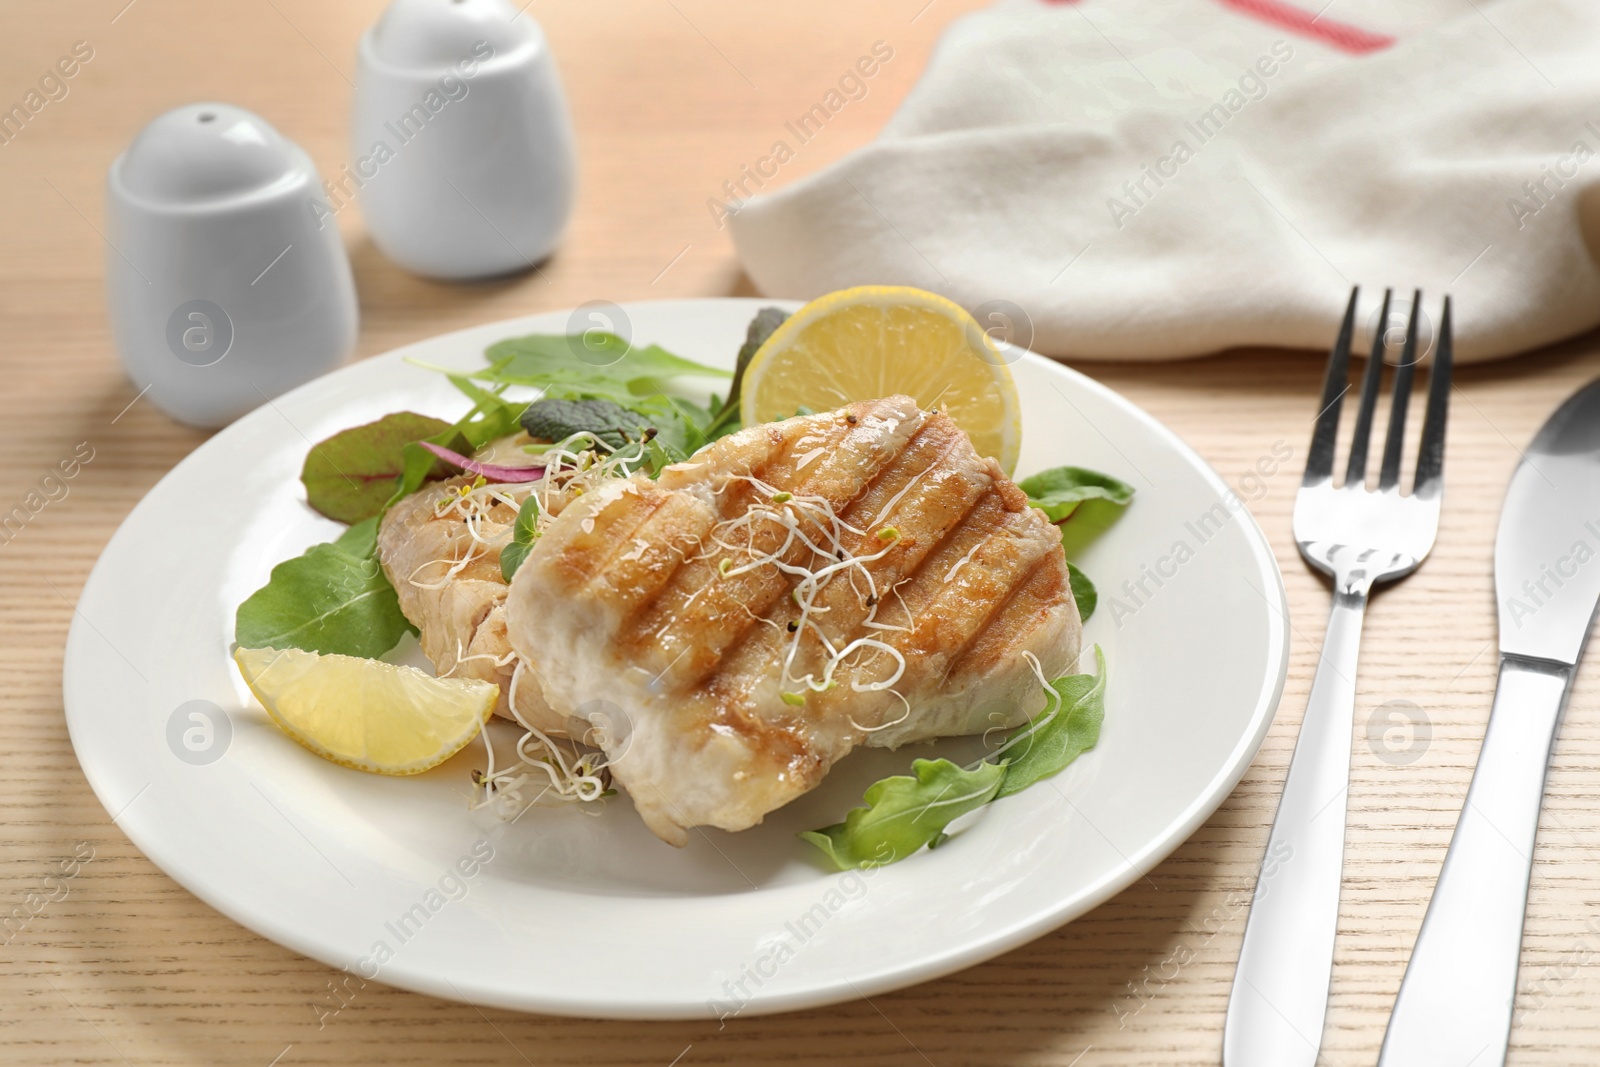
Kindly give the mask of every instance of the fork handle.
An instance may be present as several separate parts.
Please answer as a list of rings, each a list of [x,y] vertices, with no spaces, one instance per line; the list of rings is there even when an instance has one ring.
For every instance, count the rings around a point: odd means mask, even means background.
[[[1549,759],[1574,670],[1569,665],[1502,655],[1493,709],[1470,789],[1396,1000],[1380,1056],[1379,1067],[1454,1067],[1461,1064],[1488,1067],[1504,1063],[1510,1034],[1533,851]]]
[[[1352,740],[1356,669],[1368,587],[1340,582],[1335,596],[1321,655],[1251,905],[1225,1023],[1223,1057],[1224,1067],[1311,1067],[1317,1061],[1327,1004],[1338,918]]]

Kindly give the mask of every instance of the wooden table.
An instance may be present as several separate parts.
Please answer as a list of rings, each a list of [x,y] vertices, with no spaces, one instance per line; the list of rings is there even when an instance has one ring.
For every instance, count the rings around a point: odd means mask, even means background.
[[[3,243],[0,511],[23,499],[49,467],[87,440],[96,458],[0,552],[0,801],[0,912],[66,890],[0,947],[0,1058],[9,1063],[267,1064],[800,1064],[1073,1065],[1213,1064],[1248,897],[1307,692],[1329,595],[1296,556],[1288,520],[1323,361],[1301,354],[1258,351],[1163,367],[1096,365],[1084,368],[1167,422],[1234,484],[1281,441],[1295,457],[1266,479],[1250,507],[1276,547],[1293,607],[1293,665],[1278,721],[1239,789],[1195,836],[1133,887],[1076,923],[989,963],[903,992],[823,1010],[727,1023],[615,1023],[515,1015],[370,985],[337,1016],[318,1021],[334,972],[237,926],[194,899],[136,851],[89,792],[67,739],[60,690],[62,647],[78,591],[107,537],[153,482],[205,439],[136,400],[110,345],[102,293],[102,198],[107,165],[143,124],[166,108],[206,96],[253,108],[310,151],[326,175],[343,162],[355,41],[381,0],[81,0],[8,0],[0,20],[0,97],[7,105],[80,40],[94,57],[0,154]],[[822,166],[869,140],[912,84],[941,29],[976,0],[817,0],[782,6],[715,0],[534,0],[565,74],[579,135],[582,183],[576,219],[559,253],[537,274],[468,287],[436,284],[403,274],[365,240],[355,210],[341,214],[362,300],[361,356],[473,323],[585,302],[749,293],[730,243],[706,205],[878,39],[896,50],[862,100],[852,103],[784,169],[785,180]],[[1418,574],[1373,603],[1360,674],[1344,904],[1325,1050],[1328,1064],[1370,1064],[1473,766],[1488,709],[1495,661],[1490,553],[1500,496],[1522,446],[1555,403],[1600,370],[1600,342],[1591,338],[1514,361],[1460,371],[1448,451],[1448,492],[1438,550]],[[1600,814],[1600,691],[1591,666],[1581,674],[1551,778],[1527,928],[1513,1063],[1567,1065],[1594,1059],[1600,1044],[1600,864],[1590,857]],[[1432,741],[1408,763],[1380,759],[1363,735],[1369,717],[1397,699],[1418,705],[1431,723]],[[46,881],[74,851],[88,859],[67,882]]]

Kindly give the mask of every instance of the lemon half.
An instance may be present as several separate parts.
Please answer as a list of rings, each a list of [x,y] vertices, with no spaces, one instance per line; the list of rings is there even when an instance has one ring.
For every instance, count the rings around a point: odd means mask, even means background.
[[[478,734],[497,704],[499,687],[487,681],[437,678],[415,668],[351,656],[304,651],[239,648],[233,656],[249,688],[277,724],[294,740],[322,757],[348,767],[385,775],[411,775],[426,771],[457,753]]]
[[[786,320],[754,355],[744,375],[739,403],[746,426],[791,417],[802,407],[819,412],[853,402],[900,394],[910,395],[923,409],[941,409],[969,434],[978,453],[996,458],[1008,476],[1014,471],[1021,443],[1020,403],[1010,368],[992,340],[965,309],[941,296],[912,287],[864,286],[832,292],[807,304]]]

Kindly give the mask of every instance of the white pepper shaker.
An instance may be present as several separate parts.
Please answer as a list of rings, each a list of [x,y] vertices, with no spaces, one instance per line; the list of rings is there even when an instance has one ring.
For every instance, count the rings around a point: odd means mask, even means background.
[[[111,166],[108,179],[107,285],[113,333],[128,374],[137,387],[148,386],[149,400],[181,422],[208,428],[222,426],[276,396],[337,366],[354,347],[359,315],[351,269],[337,227],[325,224],[311,207],[321,195],[321,178],[306,152],[253,113],[224,103],[197,103],[172,110],[152,121]]]
[[[446,279],[471,279],[530,269],[553,251],[571,215],[576,171],[571,124],[561,82],[541,27],[505,0],[395,0],[361,39],[352,127],[352,164],[331,184],[328,210],[339,211],[351,196],[358,196],[373,244],[397,263],[419,274]]]

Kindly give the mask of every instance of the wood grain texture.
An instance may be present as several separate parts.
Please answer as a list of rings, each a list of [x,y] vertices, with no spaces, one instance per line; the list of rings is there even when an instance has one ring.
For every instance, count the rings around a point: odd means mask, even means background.
[[[830,1009],[715,1024],[600,1023],[477,1009],[369,984],[335,1016],[319,1018],[334,972],[232,924],[177,886],[131,847],[87,788],[70,747],[61,710],[61,652],[77,595],[98,552],[122,518],[159,477],[204,440],[136,399],[110,348],[102,292],[102,203],[105,168],[143,123],[167,107],[206,97],[256,109],[311,152],[326,175],[343,162],[355,38],[380,10],[379,1],[9,0],[0,16],[0,98],[9,105],[77,40],[91,43],[96,57],[0,154],[0,298],[5,386],[0,392],[0,511],[25,497],[48,468],[87,440],[96,454],[69,489],[0,549],[0,913],[22,904],[81,842],[95,855],[52,903],[0,946],[0,1061],[35,1064],[308,1064],[683,1065],[721,1064],[1152,1065],[1218,1063],[1224,1006],[1253,881],[1321,639],[1328,590],[1296,557],[1288,522],[1322,364],[1306,354],[1255,351],[1171,366],[1086,366],[1184,436],[1242,493],[1279,554],[1293,610],[1293,661],[1285,698],[1268,740],[1235,793],[1191,840],[1127,891],[1075,923],[994,961],[920,987]],[[878,39],[894,46],[895,59],[780,174],[788,182],[869,140],[916,78],[940,30],[977,0],[818,0],[788,6],[712,0],[534,0],[564,70],[578,129],[583,178],[576,219],[559,253],[534,274],[472,286],[437,285],[400,272],[365,240],[355,207],[340,214],[361,291],[361,356],[462,326],[585,302],[748,293],[749,285],[705,204]],[[1489,556],[1501,494],[1522,446],[1556,403],[1600,370],[1600,341],[1591,338],[1513,361],[1461,371],[1449,441],[1443,526],[1435,555],[1405,584],[1379,592],[1368,618],[1360,673],[1345,892],[1325,1050],[1330,1065],[1371,1064],[1475,759],[1492,691],[1494,620]],[[1600,1046],[1600,869],[1592,846],[1600,823],[1600,693],[1592,665],[1581,672],[1554,765],[1532,889],[1512,1063],[1562,1065],[1593,1060]],[[1432,722],[1432,742],[1408,765],[1380,760],[1361,735],[1370,714],[1393,699],[1416,703]],[[1279,441],[1294,455],[1271,470]]]

